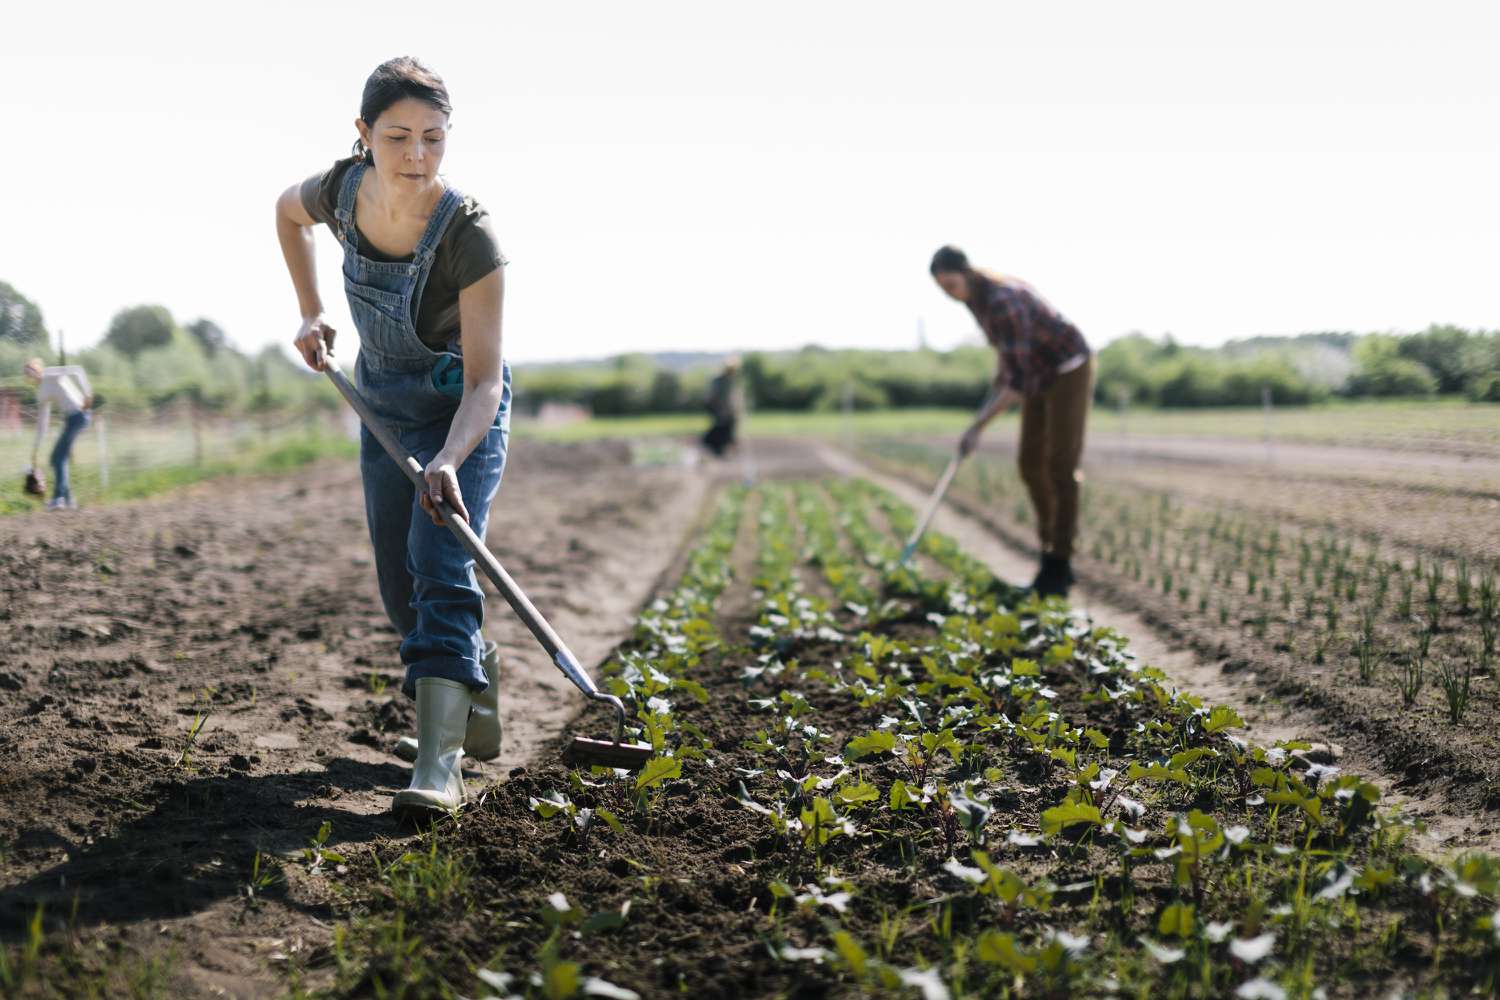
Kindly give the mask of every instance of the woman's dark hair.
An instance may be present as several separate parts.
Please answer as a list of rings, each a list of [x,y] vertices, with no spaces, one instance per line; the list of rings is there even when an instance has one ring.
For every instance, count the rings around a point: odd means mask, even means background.
[[[414,98],[425,102],[445,114],[451,114],[452,109],[446,85],[437,74],[413,57],[403,56],[386,61],[376,68],[366,81],[361,101],[360,118],[370,127],[392,105],[406,98]],[[373,162],[372,152],[357,138],[353,148],[354,155],[363,157],[367,162]]]
[[[932,258],[930,266],[930,273],[935,276],[941,273],[966,273],[971,269],[967,256],[962,250],[952,245],[945,245],[935,252]]]

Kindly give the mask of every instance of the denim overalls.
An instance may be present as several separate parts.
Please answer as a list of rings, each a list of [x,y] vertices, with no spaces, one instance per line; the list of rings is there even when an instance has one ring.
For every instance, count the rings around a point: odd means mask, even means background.
[[[444,192],[409,262],[379,262],[360,255],[355,221],[356,191],[367,165],[360,162],[347,171],[337,203],[338,236],[343,246],[345,290],[361,343],[355,373],[359,389],[374,411],[423,467],[442,449],[463,392],[462,358],[456,337],[441,354],[421,343],[414,326],[418,303],[431,271],[438,240],[462,203],[462,196],[451,187]],[[367,428],[361,435],[361,476],[380,590],[387,615],[403,637],[400,653],[407,670],[402,691],[413,698],[417,678],[437,677],[465,683],[478,693],[488,685],[479,660],[482,654],[483,595],[475,578],[473,561],[447,527],[435,525],[419,505],[415,488]],[[489,512],[502,478],[509,432],[511,381],[509,366],[502,362],[503,398],[493,426],[456,473],[475,534],[484,539]]]

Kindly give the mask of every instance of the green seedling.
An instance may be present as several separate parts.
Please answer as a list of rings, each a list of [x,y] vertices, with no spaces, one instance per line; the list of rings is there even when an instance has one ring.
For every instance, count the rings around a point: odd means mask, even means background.
[[[186,770],[191,770],[191,757],[194,746],[210,714],[210,710],[206,709],[194,715],[194,721],[187,734],[184,746],[174,766]]]
[[[1445,696],[1449,714],[1450,722],[1456,725],[1460,722],[1469,702],[1472,667],[1472,661],[1466,658],[1461,661],[1452,656],[1439,660],[1439,681]]]
[[[316,834],[302,850],[303,861],[308,865],[308,874],[313,875],[326,874],[325,865],[334,864],[336,872],[342,874],[345,870],[346,860],[343,855],[325,847],[326,843],[331,833],[331,821],[325,820],[320,826]]]
[[[254,855],[249,878],[245,886],[245,894],[248,903],[253,906],[258,905],[258,897],[278,881],[280,877],[279,873],[271,867],[269,859],[261,852],[257,850]]]
[[[1430,633],[1423,633],[1424,638],[1414,647],[1409,648],[1406,655],[1402,660],[1401,671],[1398,677],[1398,690],[1401,696],[1403,706],[1410,707],[1419,695],[1424,683],[1425,667]]]

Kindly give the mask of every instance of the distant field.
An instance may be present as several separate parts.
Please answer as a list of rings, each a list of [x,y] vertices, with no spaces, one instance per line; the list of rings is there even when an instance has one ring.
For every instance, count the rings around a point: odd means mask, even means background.
[[[1359,445],[1404,448],[1426,448],[1435,444],[1451,448],[1472,445],[1491,447],[1500,445],[1500,405],[1470,403],[1460,400],[1422,401],[1340,402],[1317,406],[1272,408],[1269,428],[1276,439],[1311,443]],[[1260,438],[1266,430],[1266,418],[1259,408],[1187,410],[1119,410],[1099,408],[1093,417],[1092,430],[1141,434],[1216,437]]]
[[[1269,427],[1273,438],[1287,441],[1406,448],[1478,449],[1486,451],[1500,446],[1500,405],[1447,401],[1396,401],[1382,402],[1334,403],[1320,406],[1272,408]],[[745,426],[749,434],[758,437],[959,433],[969,418],[969,410],[917,409],[862,412],[846,417],[838,413],[775,412],[752,413]],[[1158,410],[1097,408],[1090,429],[1096,433],[1126,433],[1134,435],[1259,438],[1266,432],[1266,417],[1260,408]],[[517,435],[555,441],[571,441],[604,438],[699,435],[707,426],[705,418],[695,414],[594,419],[574,424],[546,427],[519,420]],[[1014,414],[1002,418],[1001,424],[1017,420]]]
[[[967,411],[940,409],[913,409],[860,412],[848,418],[836,412],[764,412],[751,414],[743,427],[752,435],[760,437],[815,436],[835,436],[848,432],[859,434],[943,433],[960,431],[970,415]],[[662,436],[697,436],[707,429],[708,419],[695,413],[614,418],[598,418],[566,425],[544,426],[520,420],[515,425],[518,436],[565,442],[603,438],[632,438]]]

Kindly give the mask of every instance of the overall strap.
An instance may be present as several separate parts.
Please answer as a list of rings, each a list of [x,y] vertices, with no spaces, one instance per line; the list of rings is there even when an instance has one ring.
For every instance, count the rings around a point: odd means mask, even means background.
[[[355,210],[356,198],[360,180],[367,166],[366,162],[362,160],[348,170],[341,184],[335,212],[339,228],[338,234],[341,241],[346,240],[357,249],[357,238],[355,232]]]
[[[463,203],[463,195],[452,187],[447,187],[430,217],[429,222],[413,254],[413,263],[420,267],[429,264],[434,256],[438,244],[449,223]]]

